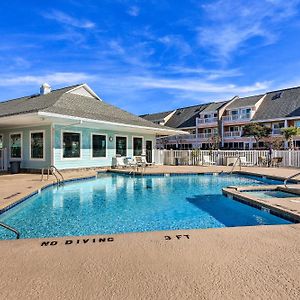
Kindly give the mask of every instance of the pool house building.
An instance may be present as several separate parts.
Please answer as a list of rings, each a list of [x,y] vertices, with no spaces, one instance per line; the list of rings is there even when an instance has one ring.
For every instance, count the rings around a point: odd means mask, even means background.
[[[92,89],[86,84],[81,84],[54,90],[47,84],[43,84],[38,94],[0,102],[0,170],[8,170],[11,162],[20,161],[21,169],[38,170],[53,165],[60,169],[65,169],[99,167],[107,167],[112,165],[113,158],[117,156],[130,157],[146,154],[148,161],[152,161],[157,135],[175,135],[181,131],[153,123],[102,101]]]

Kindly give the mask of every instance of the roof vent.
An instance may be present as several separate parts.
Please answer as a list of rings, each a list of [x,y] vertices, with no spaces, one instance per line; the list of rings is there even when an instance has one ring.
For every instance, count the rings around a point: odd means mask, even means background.
[[[50,93],[51,91],[51,86],[49,84],[45,83],[43,83],[40,88],[40,95],[44,95]]]

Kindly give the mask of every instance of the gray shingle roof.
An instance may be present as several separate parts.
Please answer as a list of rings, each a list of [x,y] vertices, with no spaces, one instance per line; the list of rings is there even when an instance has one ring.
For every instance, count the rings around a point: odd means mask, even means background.
[[[300,86],[295,88],[291,88],[267,93],[263,101],[259,107],[253,118],[254,121],[289,117],[300,116]]]
[[[229,101],[222,101],[220,102],[216,102],[208,104],[206,108],[201,112],[203,113],[214,112],[218,110],[220,108]]]
[[[65,87],[60,89],[54,90],[51,93],[44,95],[37,94],[23,97],[2,102],[0,102],[0,117],[8,116],[13,115],[34,112],[38,111],[54,105],[57,100],[66,92],[80,85],[72,85],[74,86]]]
[[[39,95],[29,96],[11,100],[4,102],[0,102],[0,117],[36,112],[46,112],[77,117],[123,124],[141,126],[159,129],[172,129],[165,126],[158,125],[109,104],[94,98],[79,95],[71,93],[65,93],[75,87],[81,85],[76,85],[52,91],[48,94],[44,95]]]
[[[187,107],[177,109],[175,113],[172,116],[166,123],[165,125],[169,127],[176,128],[181,129],[179,128],[194,127],[196,126],[196,118],[199,117],[199,113],[208,105],[206,104],[200,104],[202,105],[198,105]]]
[[[227,109],[231,109],[245,107],[250,107],[255,105],[264,95],[265,94],[260,94],[262,95],[257,95],[253,96],[243,97],[235,99],[232,103],[227,106]]]
[[[161,112],[157,113],[149,114],[140,115],[140,117],[152,122],[157,120],[161,120],[163,119],[173,112],[174,110],[173,111]]]

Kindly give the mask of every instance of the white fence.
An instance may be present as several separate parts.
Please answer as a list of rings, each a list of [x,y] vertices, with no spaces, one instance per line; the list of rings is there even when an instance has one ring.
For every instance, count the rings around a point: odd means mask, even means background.
[[[4,149],[0,149],[0,171],[6,171],[8,166],[7,165],[8,160],[7,159],[7,150],[5,147]]]
[[[259,161],[262,159],[270,160],[270,154],[268,150],[155,150],[154,156],[154,160],[156,164],[170,165],[174,165],[177,163],[181,165],[200,165],[203,160],[203,156],[209,156],[209,160],[217,165],[226,165],[227,158],[234,157],[245,157],[247,162],[252,165],[259,165]],[[282,157],[282,161],[279,166],[286,167],[300,167],[300,151],[286,150],[273,150],[272,153],[271,158]]]

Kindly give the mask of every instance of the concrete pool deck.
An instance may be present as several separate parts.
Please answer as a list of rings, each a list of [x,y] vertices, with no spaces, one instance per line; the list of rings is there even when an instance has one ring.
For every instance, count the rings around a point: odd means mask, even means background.
[[[52,238],[0,241],[0,265],[1,269],[0,280],[0,299],[41,299],[45,298],[66,299],[216,299],[239,299],[243,298],[262,299],[300,299],[300,224],[287,225],[258,226],[200,230],[188,230],[139,233],[105,236]],[[0,205],[5,206],[52,182],[40,181],[40,175],[34,174],[0,175]],[[172,166],[147,167],[146,172],[167,173],[201,173],[227,171],[231,169],[217,166],[204,167]],[[241,170],[245,172],[270,176],[285,177],[296,173],[300,169],[266,168],[247,167]],[[63,172],[65,179],[95,176],[96,170]]]
[[[104,236],[52,238],[0,242],[1,252],[0,299],[134,299],[299,299],[300,293],[300,224],[296,225],[281,225],[227,228],[218,229],[167,231]]]

